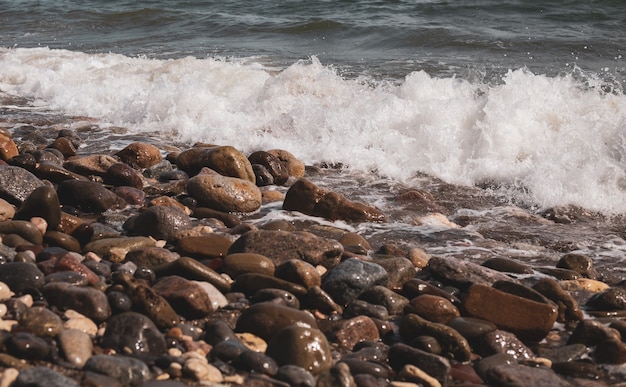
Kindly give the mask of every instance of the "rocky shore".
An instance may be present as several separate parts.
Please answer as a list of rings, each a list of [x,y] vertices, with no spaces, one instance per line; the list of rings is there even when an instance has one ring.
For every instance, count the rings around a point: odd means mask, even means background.
[[[258,151],[248,156],[231,146],[204,144],[178,150],[135,141],[116,152],[82,154],[80,133],[62,128],[52,138],[29,138],[26,127],[0,132],[0,386],[169,386],[192,385],[301,386],[597,386],[626,383],[626,281],[617,274],[610,276],[598,271],[589,255],[564,252],[553,266],[496,256],[478,261],[427,253],[422,249],[391,241],[384,243],[331,224],[388,223],[389,216],[371,203],[363,203],[313,182],[315,167],[306,167],[297,157],[283,150]],[[409,189],[395,199],[445,223],[446,206],[428,192]],[[300,222],[278,219],[259,222],[269,207],[307,215]],[[563,216],[553,213],[541,221],[563,222]],[[310,222],[310,218],[326,219],[326,223]]]

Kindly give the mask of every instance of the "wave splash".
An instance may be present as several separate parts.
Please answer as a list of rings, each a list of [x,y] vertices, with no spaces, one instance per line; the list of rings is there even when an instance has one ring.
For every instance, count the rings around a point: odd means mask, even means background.
[[[273,67],[261,58],[230,59],[185,57],[178,59],[159,60],[113,54],[91,54],[46,48],[24,49],[0,49],[0,91],[13,96],[32,99],[36,104],[72,115],[89,116],[133,131],[188,143],[203,142],[233,145],[246,152],[262,149],[283,148],[309,163],[322,162],[341,163],[359,171],[372,172],[399,180],[407,180],[419,173],[426,173],[455,184],[472,185],[492,182],[538,207],[572,204],[608,214],[626,214],[626,96],[620,91],[604,92],[600,83],[590,76],[582,80],[573,74],[551,77],[535,74],[523,69],[511,70],[496,84],[454,77],[438,78],[421,71],[412,72],[399,81],[383,81],[364,76],[353,79],[344,79],[334,67],[322,65],[315,57],[284,68]]]

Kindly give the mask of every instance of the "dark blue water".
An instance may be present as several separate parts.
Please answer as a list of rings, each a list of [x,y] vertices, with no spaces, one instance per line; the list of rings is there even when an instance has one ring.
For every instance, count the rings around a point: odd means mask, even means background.
[[[622,83],[625,75],[626,25],[626,5],[621,1],[559,1],[548,4],[532,1],[380,1],[372,0],[350,1],[269,1],[129,1],[115,0],[106,2],[84,1],[0,1],[0,47],[30,47],[43,46],[90,52],[108,52],[162,58],[190,55],[200,58],[215,56],[238,57],[258,56],[281,67],[314,55],[327,65],[334,65],[346,76],[371,75],[378,77],[400,78],[412,71],[424,70],[433,75],[454,75],[466,77],[497,77],[509,69],[527,68],[535,74],[555,75],[575,69],[600,75],[613,83]]]

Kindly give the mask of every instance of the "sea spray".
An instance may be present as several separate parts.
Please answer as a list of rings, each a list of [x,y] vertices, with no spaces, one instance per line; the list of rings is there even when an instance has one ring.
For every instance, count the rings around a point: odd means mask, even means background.
[[[451,183],[467,185],[488,184],[539,208],[572,204],[607,213],[625,213],[626,205],[623,196],[626,189],[626,97],[621,93],[607,93],[570,74],[552,77],[534,74],[526,69],[509,70],[498,82],[490,83],[453,77],[434,77],[423,71],[410,72],[398,82],[363,78],[345,79],[333,67],[323,64],[315,57],[280,69],[254,61],[188,57],[162,60],[111,54],[94,54],[37,48],[37,49],[0,49],[0,90],[9,95],[31,99],[34,104],[72,115],[84,116],[127,128],[132,132],[148,134],[189,144],[196,142],[231,144],[247,153],[261,149],[284,148],[308,163],[327,162],[347,166],[355,171],[370,172],[405,182],[417,173],[427,173]]]

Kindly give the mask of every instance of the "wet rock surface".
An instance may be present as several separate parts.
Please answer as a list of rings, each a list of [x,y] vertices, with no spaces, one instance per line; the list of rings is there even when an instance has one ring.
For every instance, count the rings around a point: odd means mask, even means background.
[[[497,201],[465,191],[446,196],[452,187],[433,181],[428,191],[371,183],[354,192],[342,188],[340,172],[308,167],[283,150],[256,151],[247,156],[233,147],[201,145],[173,152],[163,160],[164,148],[135,140],[120,151],[84,155],[73,141],[72,130],[58,138],[52,136],[46,148],[22,152],[19,139],[1,138],[1,158],[12,165],[0,167],[0,279],[0,384],[14,386],[131,385],[144,386],[219,385],[381,386],[388,385],[605,385],[623,382],[626,359],[626,296],[623,272],[594,260],[568,232],[568,226],[518,209],[498,207]],[[369,191],[385,191],[388,199],[367,202]],[[469,199],[480,217],[462,209]],[[623,236],[618,226],[610,231]]]

